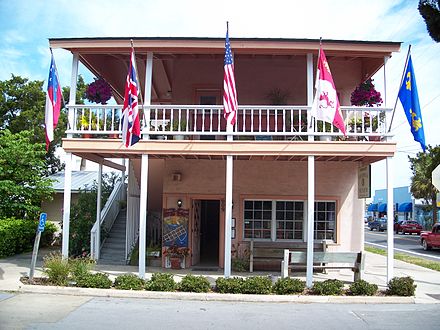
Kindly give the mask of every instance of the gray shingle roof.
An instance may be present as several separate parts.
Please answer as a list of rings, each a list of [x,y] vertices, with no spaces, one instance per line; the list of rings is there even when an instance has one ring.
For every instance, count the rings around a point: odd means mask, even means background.
[[[98,173],[95,171],[72,171],[72,180],[71,191],[76,194],[80,190],[86,190],[92,187],[94,181],[97,181]],[[55,180],[52,184],[52,188],[57,192],[64,192],[64,176],[66,172],[62,171],[49,176],[50,179]]]

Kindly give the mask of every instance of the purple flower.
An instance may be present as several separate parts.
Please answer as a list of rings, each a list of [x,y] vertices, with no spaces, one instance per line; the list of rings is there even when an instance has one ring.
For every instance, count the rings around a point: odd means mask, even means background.
[[[371,107],[375,105],[380,106],[382,102],[382,100],[380,92],[376,91],[373,82],[371,78],[363,82],[352,92],[351,97],[351,104],[355,106],[366,106]]]
[[[108,100],[112,97],[112,93],[110,85],[102,78],[94,78],[94,82],[90,83],[87,87],[85,94],[86,94],[86,99],[92,102],[104,104],[106,104]]]

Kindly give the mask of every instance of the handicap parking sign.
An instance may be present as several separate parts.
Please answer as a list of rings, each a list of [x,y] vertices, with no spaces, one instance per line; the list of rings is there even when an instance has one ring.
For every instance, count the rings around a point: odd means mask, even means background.
[[[47,214],[45,213],[41,213],[40,216],[38,230],[39,232],[43,232],[45,227],[45,225],[47,218]]]

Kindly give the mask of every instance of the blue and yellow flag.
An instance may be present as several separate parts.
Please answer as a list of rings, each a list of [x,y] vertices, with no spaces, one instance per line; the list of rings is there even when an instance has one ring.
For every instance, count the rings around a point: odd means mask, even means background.
[[[399,91],[398,97],[400,100],[404,109],[406,116],[411,128],[411,131],[414,137],[414,140],[420,143],[424,153],[426,148],[425,142],[424,129],[423,125],[421,112],[418,95],[417,87],[412,62],[411,56],[409,54],[408,63],[402,84]]]

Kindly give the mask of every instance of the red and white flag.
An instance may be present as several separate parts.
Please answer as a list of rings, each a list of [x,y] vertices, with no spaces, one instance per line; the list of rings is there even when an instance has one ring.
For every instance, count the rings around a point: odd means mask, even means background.
[[[227,29],[225,44],[224,72],[224,89],[223,98],[224,112],[224,116],[228,124],[235,125],[236,119],[236,114],[238,107],[237,95],[236,91],[234,71],[234,66],[230,43]]]
[[[137,75],[135,65],[135,61],[134,50],[132,49],[131,53],[131,57],[129,70],[127,76],[125,89],[124,102],[122,114],[122,135],[123,143],[126,147],[130,147],[136,143],[140,140],[140,125],[138,105],[138,88]]]
[[[315,117],[315,119],[322,120],[331,123],[341,131],[345,136],[346,132],[345,125],[342,115],[336,90],[328,63],[324,51],[320,49],[318,61],[316,85],[315,83],[316,92],[311,111],[311,116]]]
[[[56,127],[58,122],[62,100],[61,87],[59,83],[58,75],[53,55],[51,52],[51,62],[48,81],[47,92],[46,97],[45,116],[46,150],[50,149],[49,148],[50,142],[54,140],[54,130]]]

